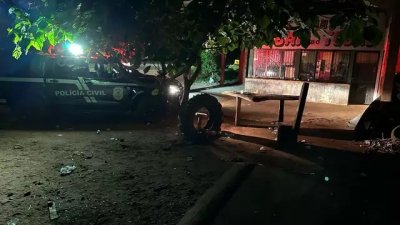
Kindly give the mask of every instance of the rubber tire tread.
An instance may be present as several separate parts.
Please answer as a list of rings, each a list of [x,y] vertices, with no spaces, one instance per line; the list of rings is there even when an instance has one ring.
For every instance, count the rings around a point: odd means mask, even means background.
[[[209,139],[208,131],[212,131],[219,132],[223,121],[223,114],[222,107],[217,98],[208,94],[199,94],[190,99],[187,104],[182,110],[179,117],[180,121],[180,129],[186,139],[190,141],[198,143],[201,142],[208,141]],[[209,120],[204,129],[200,130],[196,129],[193,123],[194,117],[196,112],[203,107],[207,109],[209,113]]]

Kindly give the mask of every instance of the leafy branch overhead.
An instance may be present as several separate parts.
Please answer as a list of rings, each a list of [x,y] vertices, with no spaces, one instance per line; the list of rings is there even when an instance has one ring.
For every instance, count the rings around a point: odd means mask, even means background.
[[[112,0],[32,0],[29,7],[18,7],[14,5],[9,11],[15,19],[13,27],[9,29],[9,33],[13,36],[16,47],[13,54],[15,58],[21,57],[22,52],[28,53],[30,49],[42,50],[45,45],[54,45],[68,41],[78,40],[84,42],[87,47],[105,51],[122,42],[127,44],[135,50],[135,56],[129,59],[136,65],[146,60],[159,62],[161,66],[161,74],[175,77],[183,74],[189,86],[201,70],[201,52],[205,49],[213,49],[221,53],[226,53],[239,48],[249,48],[273,44],[276,37],[285,37],[290,31],[301,40],[301,45],[306,48],[310,43],[312,35],[318,38],[319,15],[334,15],[330,23],[331,29],[339,26],[344,30],[336,40],[340,43],[350,40],[354,46],[360,45],[366,40],[374,44],[380,43],[384,33],[379,29],[377,17],[377,8],[371,5],[367,5],[361,0],[346,1],[332,0],[328,1],[312,0],[305,1],[291,0],[195,0],[188,1],[180,0]],[[194,65],[199,70],[191,70]]]

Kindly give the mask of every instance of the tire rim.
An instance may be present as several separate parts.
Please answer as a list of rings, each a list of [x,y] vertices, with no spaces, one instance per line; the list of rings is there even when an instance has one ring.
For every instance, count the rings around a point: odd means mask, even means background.
[[[210,118],[210,114],[209,110],[204,107],[200,108],[201,109],[196,110],[193,121],[193,126],[198,130],[202,130],[207,129],[207,126],[209,122]]]

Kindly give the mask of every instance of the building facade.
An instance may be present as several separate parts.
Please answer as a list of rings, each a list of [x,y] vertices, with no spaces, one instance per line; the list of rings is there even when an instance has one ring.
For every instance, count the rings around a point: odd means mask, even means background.
[[[339,46],[336,41],[336,38],[340,32],[339,28],[333,30],[329,29],[329,16],[320,16],[319,32],[320,38],[312,37],[310,46],[306,49],[301,47],[299,38],[295,37],[291,32],[284,38],[275,38],[273,47],[265,46],[261,48],[254,48],[249,51],[245,82],[245,89],[252,92],[261,93],[288,94],[298,94],[300,90],[301,84],[305,81],[310,82],[310,88],[308,97],[308,101],[315,102],[338,104],[370,104],[377,96],[377,80],[381,71],[381,67],[385,41],[383,40],[379,45],[373,46],[366,42],[361,46],[353,47],[349,41]],[[385,21],[382,19],[382,27],[385,27]]]

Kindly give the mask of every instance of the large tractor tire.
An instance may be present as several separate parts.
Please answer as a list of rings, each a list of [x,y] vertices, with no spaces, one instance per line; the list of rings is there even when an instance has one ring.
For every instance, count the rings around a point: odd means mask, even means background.
[[[391,134],[391,138],[395,140],[400,140],[400,125],[398,126],[397,126],[392,130]]]
[[[216,98],[208,94],[201,94],[195,96],[189,100],[186,106],[182,110],[179,117],[180,119],[180,129],[186,139],[193,142],[198,143],[206,142],[217,136],[217,134],[221,129],[222,120],[223,116],[222,107]]]
[[[385,103],[386,102],[381,102],[377,100],[372,103],[363,114],[355,128],[355,136],[356,140],[361,140],[381,138],[389,138],[392,130],[394,126],[394,122],[391,115],[393,114],[390,109],[390,105]]]

